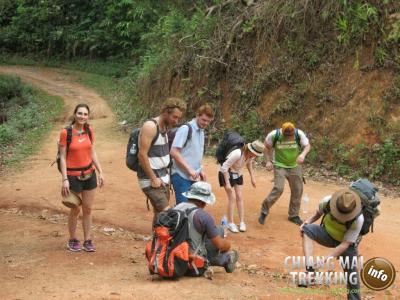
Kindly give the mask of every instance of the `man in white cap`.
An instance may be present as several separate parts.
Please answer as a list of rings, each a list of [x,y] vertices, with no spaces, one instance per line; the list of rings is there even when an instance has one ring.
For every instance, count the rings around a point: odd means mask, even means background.
[[[186,198],[187,196],[188,201],[178,204],[174,209],[186,211],[197,206],[197,209],[188,214],[189,224],[189,236],[191,240],[191,253],[195,253],[205,259],[207,259],[212,266],[221,266],[225,268],[226,272],[231,273],[234,271],[238,258],[238,254],[236,250],[230,251],[231,245],[227,240],[223,239],[223,229],[219,227],[217,228],[214,220],[204,209],[207,204],[212,205],[215,203],[215,196],[211,190],[211,186],[206,182],[200,181],[194,183],[187,192],[183,193]]]
[[[362,213],[362,205],[360,197],[354,192],[348,189],[342,189],[322,199],[314,215],[309,218],[301,225],[300,230],[303,241],[303,249],[306,260],[306,265],[307,277],[306,282],[300,282],[298,286],[306,286],[311,283],[313,275],[315,271],[312,261],[313,251],[313,240],[319,244],[334,249],[325,257],[325,261],[330,258],[342,257],[347,258],[350,264],[343,268],[347,275],[347,290],[348,299],[360,299],[360,290],[359,277],[356,266],[352,264],[354,258],[358,257],[358,238],[364,221],[364,217]],[[318,220],[323,215],[322,225],[318,225],[313,223]]]

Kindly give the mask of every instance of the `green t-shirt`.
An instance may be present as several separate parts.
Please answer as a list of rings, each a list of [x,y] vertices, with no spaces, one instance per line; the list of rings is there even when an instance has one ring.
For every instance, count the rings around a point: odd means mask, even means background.
[[[275,145],[274,150],[275,151],[274,158],[274,162],[275,166],[285,168],[294,168],[298,166],[296,162],[297,158],[301,152],[298,145],[293,136],[293,140],[283,140],[283,135],[280,135]]]

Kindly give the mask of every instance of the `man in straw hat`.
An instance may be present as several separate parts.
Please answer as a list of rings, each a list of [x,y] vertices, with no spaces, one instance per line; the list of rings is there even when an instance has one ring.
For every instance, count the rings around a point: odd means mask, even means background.
[[[311,147],[309,141],[304,132],[296,128],[292,122],[285,122],[280,129],[273,130],[267,136],[265,140],[266,151],[265,152],[266,168],[269,172],[274,168],[274,186],[272,190],[262,203],[261,210],[258,221],[263,225],[271,207],[280,197],[284,189],[285,179],[287,179],[291,190],[291,194],[288,215],[288,220],[298,225],[302,225],[302,221],[299,216],[300,207],[303,190],[303,181],[301,165],[304,161]],[[272,157],[272,150],[274,150],[274,154]]]
[[[189,221],[189,236],[191,240],[191,252],[209,261],[210,264],[214,266],[221,266],[225,268],[226,272],[231,273],[234,271],[238,258],[238,254],[236,250],[230,251],[231,245],[227,240],[223,239],[223,229],[219,227],[217,228],[214,220],[204,209],[206,205],[213,205],[215,202],[215,196],[212,192],[210,184],[204,181],[200,181],[194,183],[187,192],[183,193],[188,200],[177,205],[174,209],[186,211],[197,206],[197,209],[189,213],[188,217]]]
[[[306,286],[312,282],[313,273],[315,272],[312,261],[313,251],[313,241],[326,247],[333,248],[331,252],[325,257],[325,261],[330,258],[342,257],[349,261],[349,265],[343,266],[344,270],[347,274],[348,299],[360,299],[360,290],[359,277],[356,264],[353,264],[353,258],[357,258],[358,254],[358,238],[364,221],[364,217],[362,213],[362,205],[360,197],[354,192],[348,189],[342,189],[329,196],[323,198],[313,216],[309,218],[301,225],[300,230],[303,242],[303,250],[306,261],[306,265],[307,277],[305,282],[300,282],[298,286]],[[322,216],[323,216],[322,225],[312,224]]]

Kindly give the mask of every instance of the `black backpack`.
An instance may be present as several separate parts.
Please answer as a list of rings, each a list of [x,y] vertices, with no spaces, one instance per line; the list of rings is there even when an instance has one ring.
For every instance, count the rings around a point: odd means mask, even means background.
[[[176,133],[180,127],[174,127],[168,131],[168,138],[169,148],[171,151],[171,149]],[[187,138],[183,146],[184,147],[185,147],[190,139],[191,139],[192,135],[192,126],[188,123],[186,123],[181,126],[188,126],[188,131]]]
[[[227,157],[233,150],[242,148],[245,144],[245,139],[238,133],[234,131],[228,131],[224,136],[220,143],[218,144],[215,155],[218,163],[221,165],[224,163]]]
[[[367,235],[370,231],[373,232],[373,227],[374,219],[379,216],[380,212],[378,207],[380,203],[379,197],[377,193],[379,188],[375,187],[368,179],[361,178],[356,181],[350,184],[349,188],[358,194],[361,200],[362,206],[361,212],[364,217],[364,222],[360,231],[360,235]],[[347,229],[349,229],[353,223],[359,216],[358,214],[355,218],[345,223]],[[323,212],[324,216],[330,212],[330,207],[328,202]],[[322,218],[321,225],[323,222]]]
[[[139,138],[141,127],[139,128],[134,128],[131,133],[128,141],[126,153],[126,166],[130,169],[136,172],[138,171],[139,167],[139,161],[138,157],[139,149]],[[157,122],[153,119],[148,119],[155,123],[157,128],[157,132],[153,139],[150,145],[154,145],[158,137],[159,133],[159,127]]]
[[[67,132],[66,143],[66,155],[68,155],[69,148],[72,140],[72,126],[70,125],[66,127],[65,128]],[[56,160],[51,164],[57,163],[57,167],[60,173],[61,173],[61,169],[60,156],[61,156],[59,146],[58,144],[57,156],[56,154]],[[67,170],[72,171],[84,171],[88,169],[92,166],[92,162],[90,165],[83,168],[76,168],[70,169],[72,168],[67,168]],[[90,130],[88,126],[86,133],[89,137],[89,138],[92,143],[92,135]]]

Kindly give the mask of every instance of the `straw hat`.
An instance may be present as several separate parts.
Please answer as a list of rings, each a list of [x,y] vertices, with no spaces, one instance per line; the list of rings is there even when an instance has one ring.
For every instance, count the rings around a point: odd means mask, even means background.
[[[209,183],[202,181],[197,181],[199,182],[195,182],[190,188],[189,191],[182,193],[182,195],[183,195],[189,199],[196,199],[206,203],[207,204],[213,205],[215,202],[215,196],[212,192],[211,190],[211,186]]]
[[[340,222],[344,223],[353,219],[360,214],[362,209],[362,205],[360,197],[354,192],[348,189],[342,189],[333,194],[330,203],[330,211],[334,218],[335,218]]]
[[[63,197],[62,202],[64,205],[70,208],[74,208],[81,205],[82,203],[82,201],[79,196],[74,193],[75,192],[70,191],[68,196],[67,197]]]
[[[250,151],[257,156],[263,156],[263,155],[265,148],[264,144],[261,141],[257,140],[250,143],[248,143],[247,146]]]

